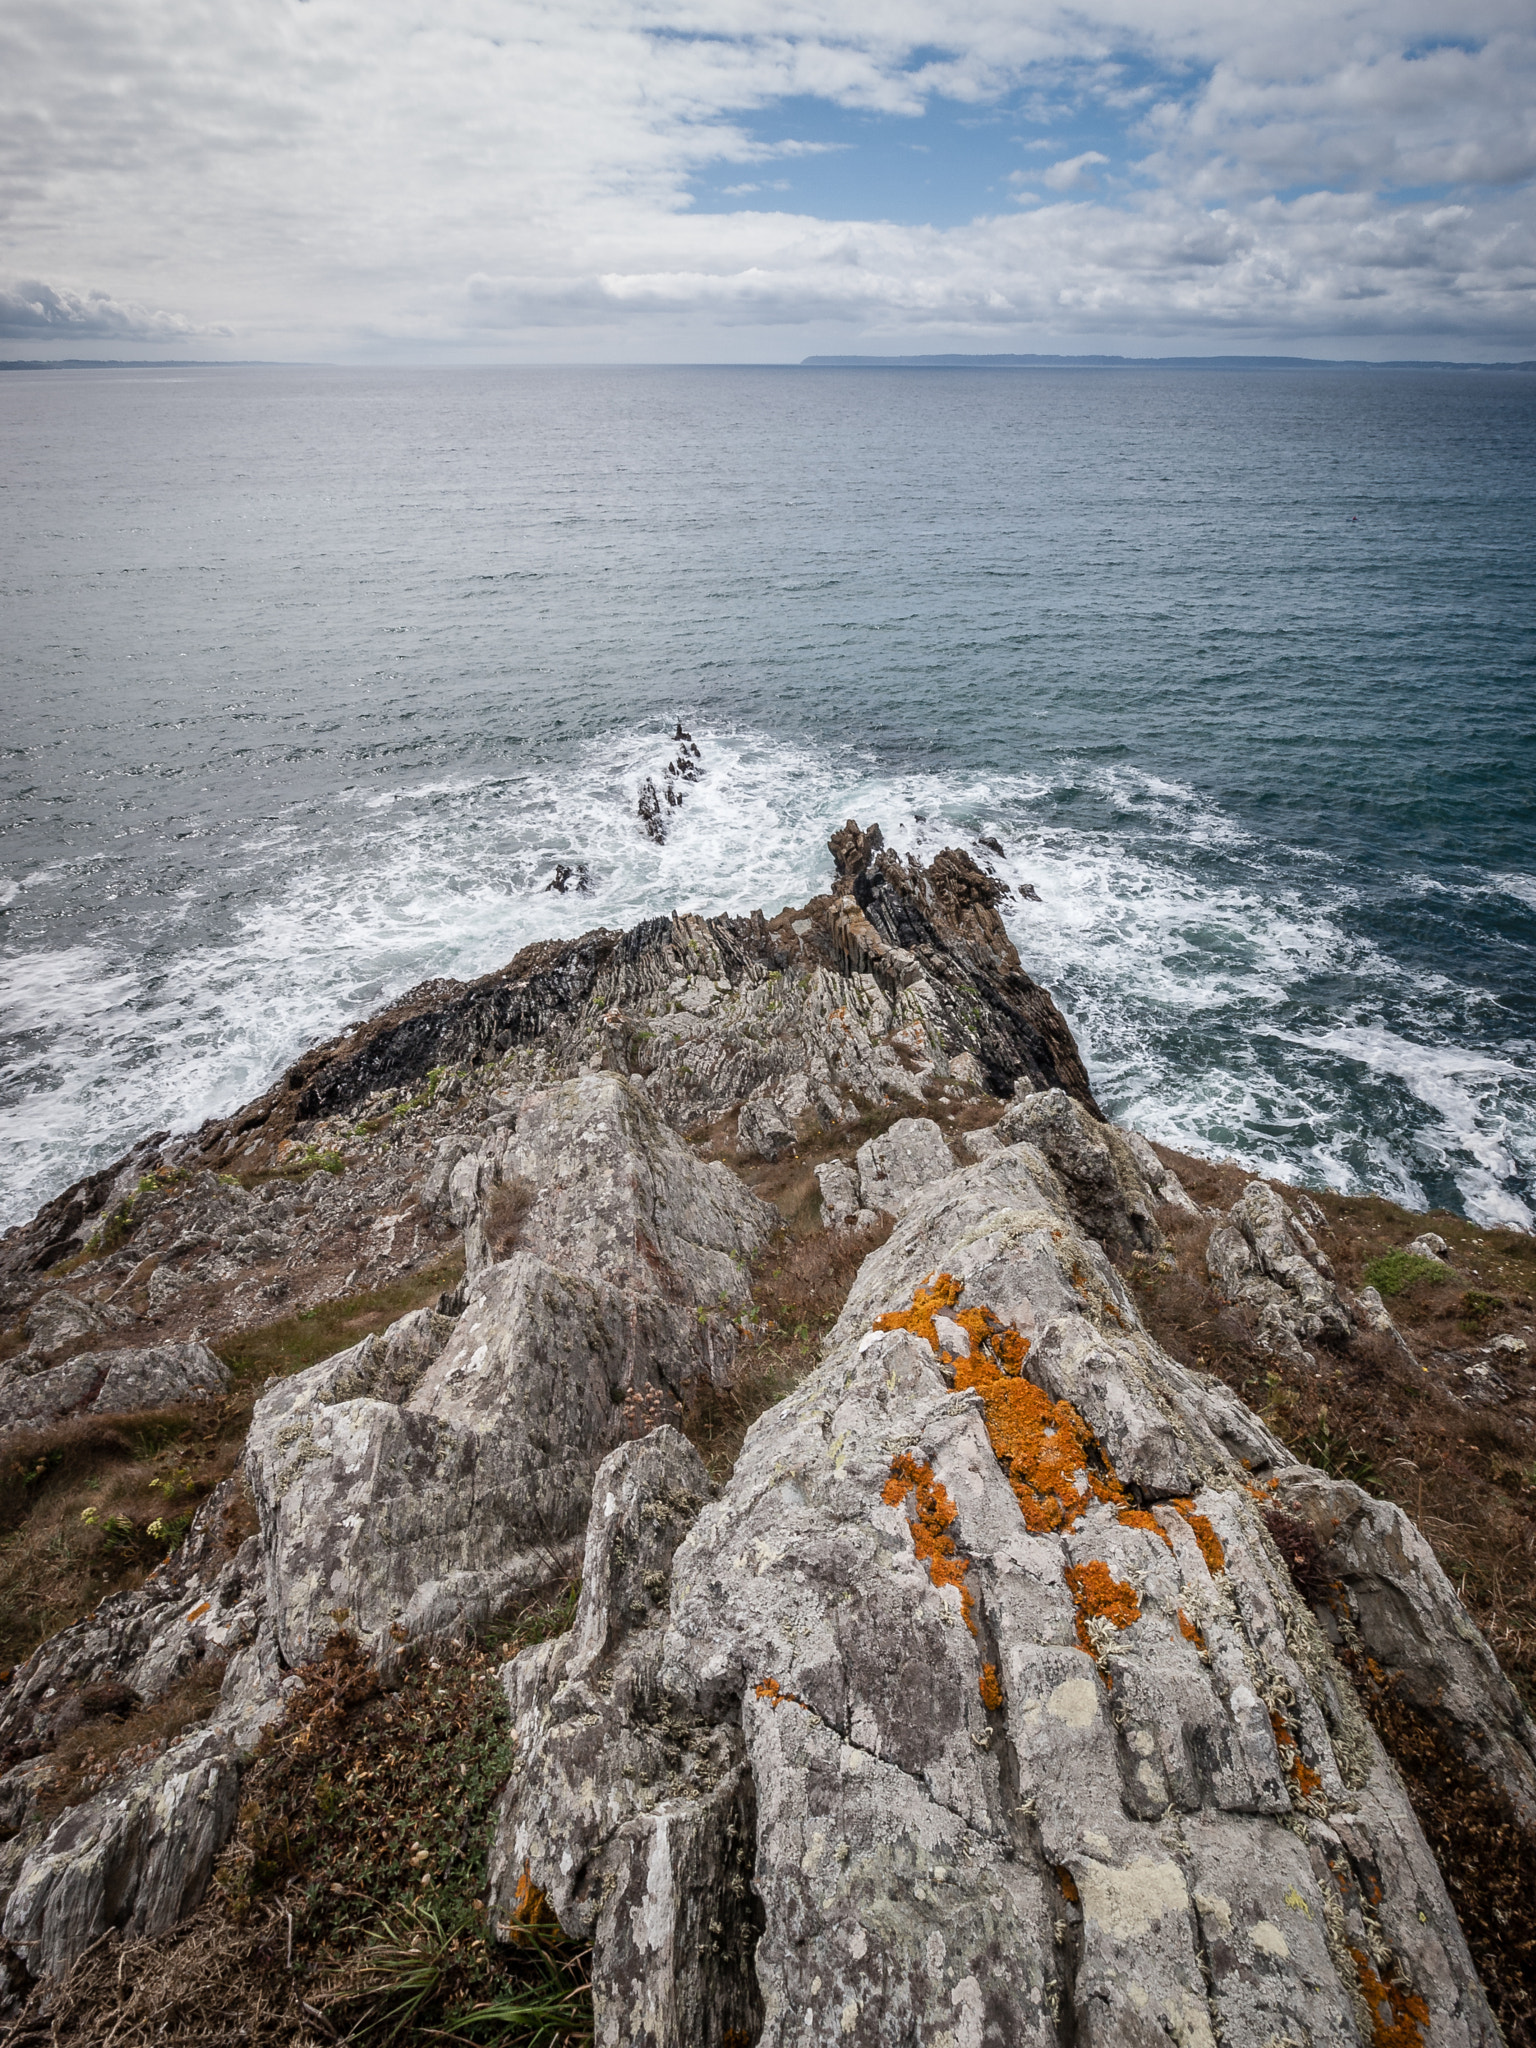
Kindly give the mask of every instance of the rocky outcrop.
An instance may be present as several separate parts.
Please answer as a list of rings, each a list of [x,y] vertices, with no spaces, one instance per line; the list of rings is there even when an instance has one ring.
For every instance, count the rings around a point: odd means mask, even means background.
[[[954,1171],[955,1162],[937,1123],[925,1118],[904,1118],[859,1148],[856,1157],[861,1208],[872,1212],[900,1215],[922,1188]]]
[[[1406,2040],[1488,2044],[1498,2037],[1448,1898],[1405,1796],[1309,1609],[1282,1566],[1262,1516],[1274,1485],[1301,1487],[1301,1469],[1234,1397],[1162,1355],[1043,1151],[1021,1141],[920,1191],[886,1245],[866,1260],[819,1370],[754,1427],[724,1489],[626,1613],[623,1647],[609,1667],[538,1652],[509,1678],[524,1769],[510,1785],[498,1839],[494,1904],[509,1925],[542,1893],[593,1941],[599,2040],[682,2044],[702,2007],[678,1972],[684,1872],[723,1870],[749,1815],[762,2041],[1229,2042]],[[1426,1553],[1414,1611],[1429,1630],[1455,1598]],[[1456,1675],[1475,1713],[1492,1712],[1487,1674],[1467,1659]],[[657,1732],[633,1781],[596,1764]],[[732,1791],[713,1811],[695,1759],[709,1755]],[[588,1532],[590,1570],[617,1509],[600,1496]],[[635,1908],[607,1921],[594,1905],[622,1885]],[[687,1814],[682,1865],[669,1846],[672,1813]]]
[[[77,1413],[102,1415],[137,1413],[217,1397],[229,1387],[229,1369],[203,1342],[191,1342],[78,1354],[63,1364],[29,1372],[29,1358],[0,1371],[0,1442],[9,1432],[44,1427]]]
[[[997,1128],[1003,1143],[1029,1142],[1041,1151],[1059,1177],[1078,1222],[1113,1253],[1125,1256],[1138,1251],[1157,1255],[1165,1242],[1154,1216],[1159,1201],[1189,1202],[1176,1178],[1162,1168],[1154,1185],[1143,1162],[1143,1152],[1156,1161],[1149,1147],[1111,1123],[1094,1120],[1064,1090],[1054,1089],[1024,1095],[1005,1112]]]
[[[653,1397],[672,1410],[689,1382],[721,1373],[730,1356],[728,1312],[747,1299],[746,1262],[777,1217],[721,1165],[704,1165],[658,1119],[641,1092],[615,1075],[593,1074],[530,1094],[482,1148],[453,1164],[447,1188],[466,1224],[469,1278],[458,1322],[423,1310],[349,1352],[275,1386],[256,1407],[246,1465],[262,1525],[273,1627],[290,1666],[313,1659],[340,1624],[386,1664],[400,1643],[480,1625],[573,1564],[586,1524],[594,1470]]]
[[[1207,1269],[1225,1299],[1256,1311],[1260,1347],[1297,1360],[1311,1362],[1305,1344],[1320,1340],[1345,1343],[1363,1318],[1337,1287],[1332,1267],[1299,1214],[1263,1181],[1250,1182],[1224,1222],[1211,1234],[1207,1251]]]
[[[110,1926],[140,1935],[163,1932],[199,1903],[234,1817],[240,1763],[265,1723],[281,1710],[284,1674],[268,1619],[260,1545],[250,1537],[232,1549],[225,1530],[238,1481],[231,1481],[205,1502],[182,1549],[137,1590],[108,1597],[88,1618],[45,1643],[15,1675],[0,1707],[0,1799],[11,1831],[0,1849],[0,1933],[35,1976],[59,1973]],[[38,1813],[38,1799],[52,1788],[48,1751],[59,1737],[100,1711],[152,1705],[204,1667],[222,1676],[213,1715],[168,1745],[153,1742],[148,1760],[129,1751],[99,1790],[50,1817]]]
[[[613,1453],[598,1472],[583,1560],[580,1603],[573,1632],[517,1658],[507,1670],[507,1693],[520,1737],[490,1866],[490,1890],[506,1935],[552,1912],[567,1931],[596,1943],[605,1961],[594,2017],[597,2048],[661,2041],[698,2043],[753,2040],[761,2009],[752,1963],[761,1919],[751,1881],[756,1812],[739,1727],[705,1720],[674,1695],[663,1667],[663,1631],[674,1550],[715,1491],[687,1440],[666,1427]]]

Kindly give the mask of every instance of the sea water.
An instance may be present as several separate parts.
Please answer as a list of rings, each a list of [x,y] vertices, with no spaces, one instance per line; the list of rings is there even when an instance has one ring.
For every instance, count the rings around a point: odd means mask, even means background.
[[[827,886],[827,833],[850,815],[920,855],[957,843],[1039,894],[1005,913],[1026,966],[1063,1005],[1104,1106],[1155,1137],[1299,1179],[1529,1226],[1536,1211],[1536,377],[1471,373],[231,368],[6,373],[0,381],[0,1215],[7,1224],[150,1129],[186,1127],[259,1093],[293,1053],[428,976],[484,973],[528,942],[674,909],[771,912]],[[638,787],[663,769],[681,716],[704,760],[661,847],[639,829]],[[591,894],[548,892],[555,864],[587,864]]]

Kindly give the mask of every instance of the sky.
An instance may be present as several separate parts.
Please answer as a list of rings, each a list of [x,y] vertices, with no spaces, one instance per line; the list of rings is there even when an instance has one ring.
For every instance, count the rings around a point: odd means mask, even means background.
[[[973,0],[295,0],[7,0],[0,18],[0,354],[380,362],[796,361],[808,353],[1053,352],[1296,354],[1489,360],[1536,357],[1536,10],[1524,0],[1143,0]]]

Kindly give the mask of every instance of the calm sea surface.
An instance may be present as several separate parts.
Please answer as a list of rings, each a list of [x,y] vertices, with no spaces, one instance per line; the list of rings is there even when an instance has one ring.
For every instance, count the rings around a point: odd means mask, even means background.
[[[150,1128],[185,1126],[256,1094],[293,1052],[426,976],[490,970],[528,940],[671,909],[775,909],[826,885],[828,829],[853,814],[905,849],[999,837],[1005,874],[1040,891],[1009,916],[1026,965],[1059,996],[1107,1106],[1153,1135],[1325,1183],[1530,1225],[1536,1181],[1536,377],[1465,374],[876,372],[773,370],[232,370],[5,373],[0,387],[0,1220],[7,1223]],[[681,714],[707,767],[663,849],[640,836],[634,801]],[[596,886],[586,900],[544,893],[554,862],[583,860]]]

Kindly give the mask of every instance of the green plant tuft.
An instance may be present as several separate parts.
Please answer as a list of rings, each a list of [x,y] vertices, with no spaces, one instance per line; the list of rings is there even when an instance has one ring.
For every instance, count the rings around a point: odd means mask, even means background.
[[[1449,1269],[1439,1260],[1397,1248],[1374,1260],[1364,1267],[1363,1279],[1385,1298],[1402,1295],[1419,1284],[1446,1280]]]

